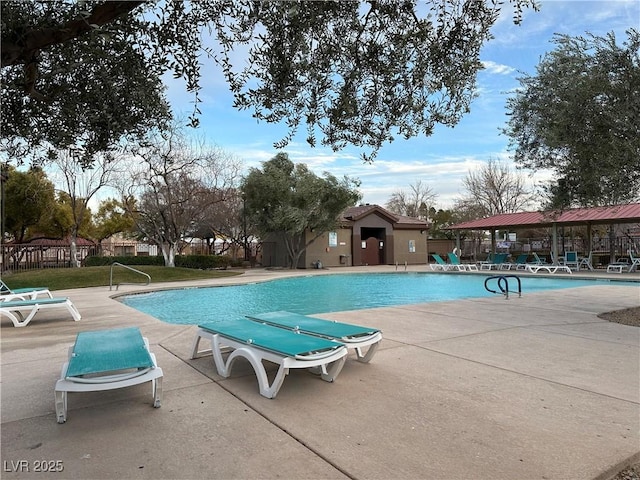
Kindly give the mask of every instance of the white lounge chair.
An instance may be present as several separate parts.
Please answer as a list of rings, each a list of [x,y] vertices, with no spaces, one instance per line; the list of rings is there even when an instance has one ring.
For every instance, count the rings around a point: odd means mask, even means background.
[[[526,266],[525,270],[531,273],[537,273],[541,271],[545,271],[550,274],[554,274],[558,272],[558,271],[562,271],[571,274],[572,272],[571,268],[565,265],[536,265],[530,264]]]
[[[71,315],[75,321],[81,320],[81,315],[69,298],[63,297],[55,297],[53,298],[40,298],[25,300],[12,300],[0,302],[0,316],[5,315],[11,319],[15,327],[23,327],[29,324],[40,310],[47,309],[56,309],[65,308]]]
[[[229,377],[235,359],[242,357],[248,360],[256,373],[260,394],[268,398],[275,398],[290,368],[306,368],[319,373],[323,380],[333,382],[342,370],[348,352],[346,346],[341,343],[318,337],[299,333],[246,319],[233,319],[201,324],[194,339],[191,358],[195,359],[211,353],[218,373],[223,377]],[[264,360],[280,366],[270,385],[265,368]],[[199,350],[199,343],[204,338],[210,340],[211,349]],[[231,350],[225,361],[222,353],[227,351]]]
[[[13,289],[10,288],[0,279],[0,301],[34,299],[42,296],[50,298],[54,298],[49,289],[45,287],[36,287]]]
[[[584,267],[585,268],[590,269],[588,270],[593,271],[592,258],[592,252],[590,251],[588,255],[588,256],[580,258],[579,263],[578,265],[579,269]]]
[[[123,388],[152,381],[153,407],[161,407],[163,370],[157,366],[155,355],[149,351],[149,341],[143,337],[137,327],[118,329],[82,332],[77,335],[75,343],[69,350],[69,359],[63,366],[60,379],[55,383],[55,403],[57,423],[65,423],[67,415],[67,396],[69,392],[82,392],[103,391]]]
[[[628,253],[630,260],[630,265],[628,271],[630,273],[635,269],[639,269],[640,271],[640,257],[634,257],[634,256],[631,250],[629,250]]]
[[[373,357],[382,339],[382,331],[373,328],[327,320],[284,311],[276,311],[267,313],[247,315],[248,319],[274,326],[311,335],[318,336],[343,343],[347,348],[355,350],[357,360],[363,363],[368,363]],[[362,349],[368,347],[366,351]]]

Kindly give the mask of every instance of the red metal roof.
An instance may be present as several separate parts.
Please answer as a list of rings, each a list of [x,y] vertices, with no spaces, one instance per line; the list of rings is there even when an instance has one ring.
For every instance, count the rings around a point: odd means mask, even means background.
[[[38,237],[27,241],[19,245],[43,246],[50,247],[69,247],[71,242],[69,237],[62,239],[42,237]],[[76,245],[80,247],[85,246],[95,246],[96,242],[81,237],[77,237],[76,241]],[[15,242],[7,242],[6,245],[11,245],[16,244]]]
[[[356,221],[373,213],[377,213],[385,218],[394,224],[395,228],[416,228],[427,229],[427,222],[421,219],[402,215],[398,215],[389,211],[378,205],[373,205],[367,204],[358,206],[352,207],[343,212],[342,217],[343,223],[347,223]]]
[[[453,230],[475,230],[505,227],[529,226],[542,227],[548,227],[554,224],[573,225],[588,224],[633,223],[640,222],[640,203],[599,207],[572,209],[564,211],[528,212],[502,214],[466,222],[448,227]]]

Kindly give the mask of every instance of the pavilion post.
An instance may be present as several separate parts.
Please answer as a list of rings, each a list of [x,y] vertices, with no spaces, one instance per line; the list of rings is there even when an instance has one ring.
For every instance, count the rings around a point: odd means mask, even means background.
[[[558,251],[558,227],[557,223],[553,223],[552,232],[552,248],[551,250],[553,254],[553,264],[557,265],[558,263],[559,265],[558,258],[559,260]]]

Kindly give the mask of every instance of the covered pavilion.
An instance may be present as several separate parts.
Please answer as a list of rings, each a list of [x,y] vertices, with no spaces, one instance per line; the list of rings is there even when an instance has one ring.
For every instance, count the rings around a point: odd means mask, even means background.
[[[460,239],[459,232],[465,230],[489,230],[491,234],[492,253],[496,251],[496,244],[495,231],[500,229],[523,228],[551,228],[553,241],[552,251],[554,259],[557,263],[558,255],[558,229],[567,226],[587,226],[587,244],[590,250],[586,254],[591,255],[592,243],[592,225],[628,224],[640,223],[640,203],[618,205],[564,210],[537,211],[501,214],[465,222],[448,227],[448,229],[457,231],[456,245],[460,248]]]

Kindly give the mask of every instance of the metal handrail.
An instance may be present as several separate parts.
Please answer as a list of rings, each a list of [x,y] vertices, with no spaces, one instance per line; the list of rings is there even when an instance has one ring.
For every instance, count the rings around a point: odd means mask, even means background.
[[[485,279],[484,285],[486,290],[492,293],[501,294],[505,295],[505,299],[509,299],[509,287],[508,278],[513,278],[517,280],[518,288],[518,294],[520,298],[522,296],[521,287],[521,281],[519,277],[515,275],[496,275],[494,276],[490,276]],[[500,292],[490,289],[487,284],[491,279],[497,279],[497,284]]]
[[[122,264],[118,262],[112,262],[110,270],[110,291],[112,290],[113,282],[113,270],[114,266],[120,266],[132,271],[138,273],[147,277],[147,281],[145,285],[149,285],[151,278],[148,274],[139,270],[133,268],[127,265]],[[139,283],[128,283],[124,282],[116,285],[116,290],[118,290],[119,286],[126,284],[136,285]]]

